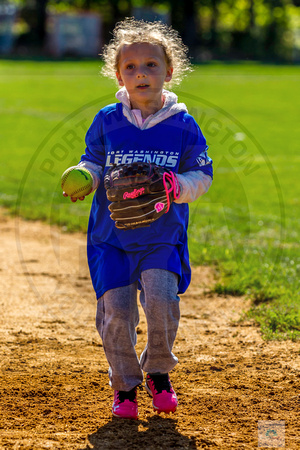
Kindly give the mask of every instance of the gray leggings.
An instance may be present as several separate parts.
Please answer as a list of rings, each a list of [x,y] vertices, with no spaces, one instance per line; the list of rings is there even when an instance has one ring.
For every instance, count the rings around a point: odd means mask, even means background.
[[[105,354],[109,364],[109,374],[110,384],[114,390],[128,391],[143,382],[143,371],[151,373],[160,372],[165,374],[174,368],[178,360],[172,352],[172,349],[178,328],[180,315],[178,291],[178,277],[175,273],[160,269],[149,269],[141,273],[141,286],[140,301],[146,316],[148,332],[148,341],[139,361],[135,349],[137,340],[136,327],[139,322],[139,314],[137,304],[137,282],[130,285],[109,290],[97,301],[96,326],[102,340]]]

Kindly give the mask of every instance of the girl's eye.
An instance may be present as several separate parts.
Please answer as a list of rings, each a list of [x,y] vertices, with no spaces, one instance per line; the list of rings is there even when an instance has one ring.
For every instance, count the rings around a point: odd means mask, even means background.
[[[129,64],[125,67],[128,69],[133,69],[134,67],[134,65],[133,64]]]
[[[155,67],[156,65],[156,63],[152,62],[148,63],[148,66],[151,67]]]

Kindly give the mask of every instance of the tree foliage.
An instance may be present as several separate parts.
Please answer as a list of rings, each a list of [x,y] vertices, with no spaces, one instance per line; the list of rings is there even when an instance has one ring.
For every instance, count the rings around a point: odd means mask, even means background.
[[[300,0],[160,0],[50,0],[14,0],[20,6],[23,17],[29,24],[32,41],[39,42],[41,46],[45,37],[46,11],[52,11],[61,12],[83,10],[95,11],[101,14],[103,21],[103,36],[106,43],[110,37],[110,33],[116,21],[132,15],[133,7],[163,7],[169,10],[172,26],[179,31],[196,60],[216,58],[284,59],[290,60],[293,44],[293,32],[292,28],[293,16],[299,15]]]

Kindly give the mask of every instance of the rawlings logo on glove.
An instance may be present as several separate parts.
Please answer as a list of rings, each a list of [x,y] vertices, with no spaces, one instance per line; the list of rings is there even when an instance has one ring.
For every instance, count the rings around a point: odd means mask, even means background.
[[[141,188],[139,189],[134,189],[134,191],[130,192],[132,193],[126,192],[123,194],[123,199],[125,200],[127,198],[135,198],[139,196],[144,194],[145,192],[145,188]]]
[[[120,229],[132,229],[140,227],[150,226],[150,224],[169,211],[171,203],[179,197],[180,193],[180,186],[176,174],[162,167],[152,163],[141,163],[136,162],[128,164],[114,165],[107,172],[104,178],[104,184],[106,191],[108,200],[112,202],[109,206],[111,217],[115,222],[115,226]]]

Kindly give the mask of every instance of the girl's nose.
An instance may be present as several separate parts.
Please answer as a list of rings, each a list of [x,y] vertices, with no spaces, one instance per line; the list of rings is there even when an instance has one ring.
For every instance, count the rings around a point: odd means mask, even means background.
[[[137,71],[137,78],[142,78],[146,77],[145,69],[141,67],[139,67]]]

